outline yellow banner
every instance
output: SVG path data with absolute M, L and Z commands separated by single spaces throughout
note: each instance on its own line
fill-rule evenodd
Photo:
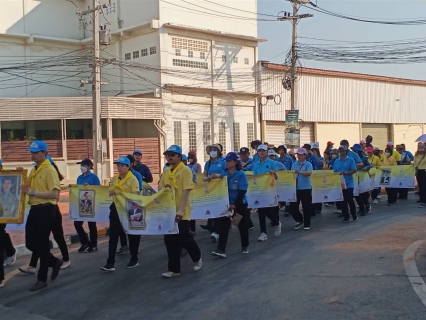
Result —
M 247 175 L 249 188 L 247 192 L 248 208 L 258 208 L 271 207 L 278 206 L 278 200 L 275 179 L 271 174 L 267 173 L 262 175 Z
M 276 181 L 276 188 L 278 200 L 280 202 L 296 202 L 296 176 L 294 171 L 277 171 L 278 178 Z
M 415 170 L 414 166 L 410 165 L 397 165 L 399 166 L 378 167 L 375 176 L 375 187 L 396 188 L 415 188 Z
M 215 218 L 232 214 L 228 212 L 229 204 L 227 177 L 223 177 L 222 179 L 214 179 L 210 182 L 203 182 L 202 179 L 197 179 L 194 189 L 191 193 L 192 210 L 191 215 L 191 219 L 196 220 L 198 219 Z
M 112 199 L 109 195 L 109 188 L 106 186 L 96 186 L 90 185 L 86 186 L 80 185 L 72 185 L 69 190 L 69 220 L 80 221 L 109 222 L 110 206 L 112 203 Z
M 314 170 L 311 176 L 312 192 L 312 203 L 319 203 L 341 201 L 343 200 L 343 196 L 341 184 L 341 175 L 337 174 L 330 170 Z

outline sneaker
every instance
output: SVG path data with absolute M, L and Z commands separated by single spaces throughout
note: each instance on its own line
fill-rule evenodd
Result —
M 129 250 L 128 246 L 124 246 L 122 247 L 117 251 L 116 255 L 121 255 L 127 252 L 128 250 L 129 252 Z
M 214 256 L 220 257 L 222 258 L 226 258 L 226 254 L 218 251 L 213 251 L 212 254 Z
M 99 268 L 104 271 L 111 272 L 115 271 L 115 268 L 113 264 L 107 264 L 104 266 Z
M 37 291 L 42 289 L 46 287 L 47 287 L 47 282 L 45 281 L 37 281 L 30 289 L 30 291 Z
M 63 261 L 63 263 L 61 267 L 60 268 L 60 269 L 64 269 L 68 268 L 71 264 L 70 260 L 66 261 Z
M 339 214 L 343 213 L 342 212 L 342 210 L 337 210 L 335 211 L 334 212 L 334 213 Z
M 381 199 L 381 196 L 379 195 L 378 194 L 377 199 Z
M 366 214 L 372 213 L 371 212 L 371 206 L 366 206 Z
M 213 242 L 217 242 L 219 238 L 219 235 L 217 233 L 213 232 L 211 234 L 211 239 Z
M 199 258 L 201 259 L 197 262 L 195 264 L 193 268 L 194 271 L 199 271 L 202 267 L 202 258 Z
M 327 207 L 332 207 L 332 205 L 328 203 L 325 203 L 324 206 Z
M 303 222 L 298 222 L 294 228 L 294 230 L 296 230 L 300 229 L 300 228 L 303 224 Z
M 279 210 L 281 213 L 285 212 L 285 206 L 284 206 L 279 209 Z
M 378 204 L 378 200 L 373 200 L 373 204 Z
M 20 267 L 18 268 L 20 272 L 28 274 L 35 274 L 36 272 L 36 268 L 34 268 L 30 266 L 26 267 Z
M 347 220 L 346 218 L 342 221 L 345 223 L 346 223 L 350 222 L 349 217 Z
M 422 208 L 426 207 L 426 204 L 425 203 L 421 203 L 417 206 L 420 208 Z
M 82 253 L 87 251 L 90 246 L 91 245 L 85 244 L 84 244 L 78 249 L 78 253 Z
M 131 269 L 136 267 L 140 265 L 139 264 L 138 261 L 134 262 L 136 261 L 131 261 L 127 264 L 126 268 L 129 269 Z
M 6 258 L 4 265 L 4 266 L 8 267 L 13 265 L 16 261 L 17 255 L 17 251 L 15 248 L 15 252 L 14 255 L 11 256 Z
M 169 271 L 166 272 L 161 275 L 165 278 L 169 278 L 176 277 L 181 275 L 181 273 L 176 273 Z
M 310 230 L 310 226 L 307 226 L 302 229 L 306 230 Z
M 262 232 L 258 239 L 258 241 L 266 241 L 267 239 L 267 234 L 263 233 Z
M 88 253 L 97 252 L 98 250 L 97 246 L 90 246 L 87 251 Z
M 358 216 L 357 215 L 354 219 L 353 217 L 353 222 L 356 222 L 358 220 Z
M 190 231 L 190 235 L 193 236 L 197 235 L 196 234 L 196 231 Z
M 249 230 L 253 230 L 254 228 L 254 226 L 252 226 L 247 229 Z
M 0 283 L 0 288 L 4 287 L 4 282 L 2 280 Z
M 57 259 L 57 260 L 53 267 L 52 266 L 51 280 L 53 281 L 58 277 L 59 273 L 60 270 L 62 265 L 63 265 L 63 261 L 61 259 Z
M 274 229 L 274 234 L 276 237 L 280 236 L 280 235 L 282 231 L 281 227 L 282 227 L 281 221 L 280 223 L 279 221 L 279 225 L 274 227 L 275 231 Z
M 242 254 L 248 254 L 249 252 L 249 251 L 248 247 L 243 247 L 241 251 Z

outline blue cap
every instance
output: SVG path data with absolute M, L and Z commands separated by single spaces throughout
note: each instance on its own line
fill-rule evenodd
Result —
M 233 152 L 229 152 L 226 156 L 225 159 L 226 161 L 237 160 L 238 160 L 238 156 L 237 153 Z
M 262 144 L 257 147 L 257 151 L 261 150 L 268 151 L 268 149 L 266 145 Z
M 47 158 L 51 164 L 54 164 L 54 160 L 49 156 L 46 156 L 46 160 Z
M 121 156 L 123 157 L 119 157 L 117 161 L 114 162 L 114 164 L 123 164 L 129 166 L 130 166 L 130 160 L 126 157 L 128 156 Z
M 143 154 L 141 150 L 137 149 L 135 149 L 133 153 L 134 156 L 134 154 L 138 154 L 142 155 Z
M 361 145 L 359 144 L 354 144 L 352 148 L 352 150 L 357 151 L 363 151 Z
M 182 154 L 182 161 L 184 161 L 188 160 L 187 156 L 184 154 Z
M 34 152 L 47 151 L 48 149 L 47 145 L 44 141 L 40 140 L 36 140 L 34 141 L 33 141 L 29 149 L 27 149 L 27 151 Z
M 165 154 L 172 152 L 180 154 L 182 154 L 182 150 L 180 146 L 176 145 L 172 145 L 162 154 L 166 155 Z

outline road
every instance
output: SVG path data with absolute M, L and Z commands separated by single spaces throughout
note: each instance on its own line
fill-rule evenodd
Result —
M 313 217 L 311 231 L 293 230 L 294 222 L 291 217 L 282 217 L 283 234 L 275 239 L 272 228 L 268 231 L 269 239 L 262 243 L 256 241 L 258 236 L 257 217 L 252 216 L 257 229 L 250 231 L 250 253 L 246 255 L 239 254 L 240 248 L 238 230 L 234 228 L 230 235 L 226 259 L 214 258 L 210 253 L 216 246 L 210 242 L 208 233 L 198 228 L 196 239 L 203 253 L 204 266 L 198 273 L 194 272 L 189 257 L 183 258 L 182 276 L 170 279 L 163 279 L 160 274 L 166 270 L 167 259 L 162 237 L 146 237 L 141 240 L 140 267 L 131 270 L 125 269 L 129 256 L 120 256 L 117 260 L 115 273 L 104 273 L 98 268 L 105 263 L 107 252 L 107 238 L 103 238 L 99 253 L 87 254 L 71 253 L 72 267 L 61 272 L 58 279 L 44 290 L 34 293 L 27 291 L 35 281 L 36 277 L 17 274 L 15 267 L 28 263 L 28 258 L 20 258 L 13 268 L 6 269 L 11 278 L 0 291 L 0 312 L 2 320 L 11 319 L 174 319 L 416 319 L 426 319 L 426 308 L 415 292 L 407 277 L 403 261 L 404 250 L 416 241 L 426 239 L 426 210 L 417 208 L 414 195 L 410 194 L 410 199 L 388 208 L 384 201 L 373 207 L 372 213 L 354 222 L 345 224 L 333 213 L 333 209 L 325 209 L 322 215 Z M 422 275 L 426 275 L 426 245 L 422 244 L 417 251 L 414 261 Z

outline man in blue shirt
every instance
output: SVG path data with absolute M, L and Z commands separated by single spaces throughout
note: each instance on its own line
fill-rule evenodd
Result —
M 343 140 L 340 142 L 340 146 L 345 146 L 347 151 L 347 155 L 349 158 L 353 158 L 354 161 L 358 168 L 359 167 L 363 167 L 363 165 L 361 159 L 358 154 L 353 151 L 349 150 L 349 144 L 348 140 Z
M 359 194 L 359 196 L 355 196 L 355 198 L 359 207 L 359 212 L 361 216 L 365 216 L 367 214 L 371 212 L 371 207 L 369 203 L 369 191 Z M 367 156 L 364 153 L 361 145 L 359 144 L 354 144 L 352 148 L 351 149 L 360 157 L 362 164 L 362 166 L 358 166 L 358 171 L 369 171 L 371 167 L 371 165 L 369 161 Z M 357 183 L 356 180 L 355 183 Z
M 275 151 L 276 150 L 270 149 L 268 151 L 268 158 L 274 161 L 275 161 L 277 167 L 277 171 L 287 170 L 283 163 L 279 162 L 277 159 L 277 155 Z
M 291 170 L 291 167 L 293 162 L 292 158 L 288 155 L 287 154 L 287 150 L 285 146 L 283 145 L 281 145 L 277 148 L 279 156 L 275 160 L 281 163 L 285 166 L 286 170 Z
M 142 190 L 143 188 L 143 179 L 141 174 L 136 170 L 135 169 L 135 158 L 131 155 L 127 155 L 127 159 L 128 158 L 130 162 L 130 166 L 132 174 L 137 178 L 139 185 L 139 189 Z
M 339 149 L 340 158 L 335 161 L 333 169 L 335 173 L 339 173 L 343 176 L 342 185 L 343 197 L 343 201 L 339 201 L 339 207 L 341 208 L 344 218 L 343 222 L 349 222 L 350 220 L 348 205 L 353 219 L 353 221 L 357 221 L 356 206 L 353 198 L 354 182 L 353 174 L 355 174 L 357 170 L 357 167 L 353 158 L 348 157 L 348 151 L 347 147 L 342 145 Z
M 255 153 L 253 157 L 253 162 L 258 162 L 259 160 L 259 155 L 257 154 L 257 150 L 260 145 L 262 145 L 262 142 L 259 140 L 255 140 L 250 143 L 251 148 L 255 150 Z
M 248 148 L 244 147 L 240 149 L 239 156 L 239 161 L 241 164 L 243 171 L 252 171 L 253 163 L 253 159 L 249 156 L 250 154 L 250 152 Z
M 305 149 L 307 153 L 307 156 L 306 161 L 310 162 L 312 165 L 314 169 L 319 167 L 319 160 L 315 156 L 311 150 L 311 145 L 309 144 L 304 144 L 303 147 L 303 149 Z
M 149 183 L 153 182 L 153 179 L 152 174 L 149 168 L 149 167 L 142 163 L 141 164 L 142 156 L 142 151 L 138 149 L 135 149 L 133 153 L 134 159 L 135 157 L 135 162 L 134 169 L 140 173 L 143 181 Z

